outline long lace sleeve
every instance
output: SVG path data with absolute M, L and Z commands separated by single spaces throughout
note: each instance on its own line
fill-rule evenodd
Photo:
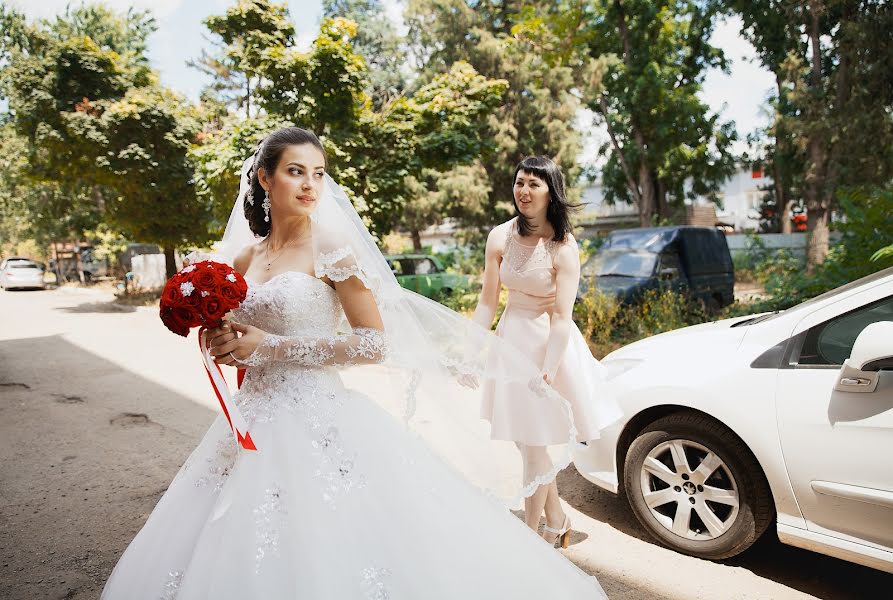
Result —
M 241 362 L 248 366 L 257 366 L 273 362 L 288 362 L 317 367 L 321 366 L 371 364 L 383 362 L 387 354 L 387 346 L 384 332 L 378 329 L 357 327 L 353 330 L 352 334 L 327 337 L 265 335 L 258 347 L 249 357 Z
M 550 381 L 554 381 L 561 363 L 566 353 L 573 326 L 572 316 L 574 303 L 579 282 L 580 272 L 579 250 L 576 242 L 571 237 L 572 241 L 559 247 L 554 262 L 557 271 L 556 282 L 556 305 L 552 316 L 550 330 L 543 365 L 543 372 L 547 374 Z

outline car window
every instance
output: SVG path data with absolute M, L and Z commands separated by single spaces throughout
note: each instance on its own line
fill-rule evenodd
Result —
M 415 262 L 415 273 L 418 275 L 426 275 L 431 274 L 437 272 L 436 267 L 430 259 L 420 259 Z
M 807 334 L 797 363 L 803 365 L 841 365 L 850 356 L 855 340 L 864 328 L 870 324 L 880 321 L 893 321 L 893 296 L 882 300 L 840 316 L 810 329 Z
M 8 268 L 17 269 L 25 268 L 32 269 L 41 269 L 41 266 L 33 262 L 23 261 L 14 261 L 9 263 Z
M 407 275 L 411 275 L 414 273 L 412 261 L 407 259 L 392 259 L 388 261 L 396 276 Z
M 679 257 L 676 252 L 665 252 L 660 255 L 660 270 L 671 268 L 676 269 L 677 274 L 681 274 L 682 270 Z
M 649 277 L 653 274 L 657 261 L 658 255 L 643 251 L 619 251 L 609 250 L 596 254 L 590 268 L 591 274 L 596 276 Z

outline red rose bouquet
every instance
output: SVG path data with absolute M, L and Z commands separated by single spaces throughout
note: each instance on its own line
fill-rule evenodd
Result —
M 247 285 L 242 275 L 226 264 L 206 260 L 189 265 L 168 280 L 163 291 L 160 303 L 160 317 L 167 328 L 178 335 L 187 336 L 190 328 L 195 327 L 213 328 L 220 325 L 225 314 L 238 307 L 247 295 Z
M 247 423 L 240 413 L 232 398 L 219 366 L 209 353 L 206 329 L 220 326 L 226 313 L 239 307 L 247 295 L 247 284 L 241 274 L 226 264 L 205 260 L 189 265 L 168 280 L 163 291 L 160 303 L 160 317 L 167 328 L 176 334 L 186 337 L 192 327 L 199 327 L 199 343 L 205 367 L 212 386 L 239 445 L 246 450 L 257 450 L 248 430 Z

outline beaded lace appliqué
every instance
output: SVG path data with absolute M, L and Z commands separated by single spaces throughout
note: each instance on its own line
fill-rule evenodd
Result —
M 255 557 L 255 572 L 259 574 L 264 558 L 269 555 L 278 556 L 279 552 L 278 543 L 282 517 L 287 513 L 283 501 L 283 493 L 280 487 L 275 484 L 265 491 L 263 503 L 254 509 L 256 524 L 256 535 L 257 545 Z
M 391 575 L 390 570 L 378 568 L 367 568 L 362 571 L 363 586 L 365 590 L 365 598 L 368 600 L 390 600 L 391 596 L 384 580 Z
M 356 345 L 349 345 L 346 350 L 347 355 L 349 360 L 353 362 L 358 358 L 362 358 L 368 361 L 381 361 L 387 354 L 387 348 L 385 336 L 382 331 L 370 328 L 361 328 L 357 327 L 352 333 L 360 339 Z
M 159 600 L 176 600 L 184 574 L 180 571 L 171 571 L 163 588 L 161 596 L 159 596 Z
M 212 455 L 206 459 L 203 472 L 194 482 L 195 487 L 204 487 L 211 486 L 214 492 L 220 491 L 230 472 L 235 462 L 237 455 L 237 449 L 231 438 L 225 437 L 218 441 L 216 449 Z
M 330 426 L 323 436 L 311 443 L 316 450 L 315 454 L 320 460 L 320 465 L 315 475 L 325 482 L 323 489 L 323 500 L 333 509 L 337 508 L 337 501 L 340 497 L 354 489 L 364 488 L 366 484 L 365 478 L 355 472 L 355 457 L 348 455 L 341 440 L 340 431 L 334 426 Z

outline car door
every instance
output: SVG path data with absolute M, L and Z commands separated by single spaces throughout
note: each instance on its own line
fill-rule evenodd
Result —
M 663 250 L 659 256 L 659 260 L 656 272 L 660 280 L 663 287 L 679 293 L 688 291 L 688 283 L 685 277 L 683 268 L 675 245 L 667 249 Z
M 438 270 L 435 264 L 428 258 L 415 259 L 416 288 L 415 291 L 430 298 L 436 290 L 440 288 L 437 274 Z
M 785 463 L 797 501 L 810 531 L 883 549 L 893 549 L 893 397 L 893 371 L 880 371 L 879 383 L 874 392 L 864 393 L 835 391 L 843 361 L 849 356 L 857 335 L 870 323 L 893 320 L 893 283 L 883 283 L 808 314 L 794 329 L 789 358 L 778 372 L 776 402 L 779 434 Z

